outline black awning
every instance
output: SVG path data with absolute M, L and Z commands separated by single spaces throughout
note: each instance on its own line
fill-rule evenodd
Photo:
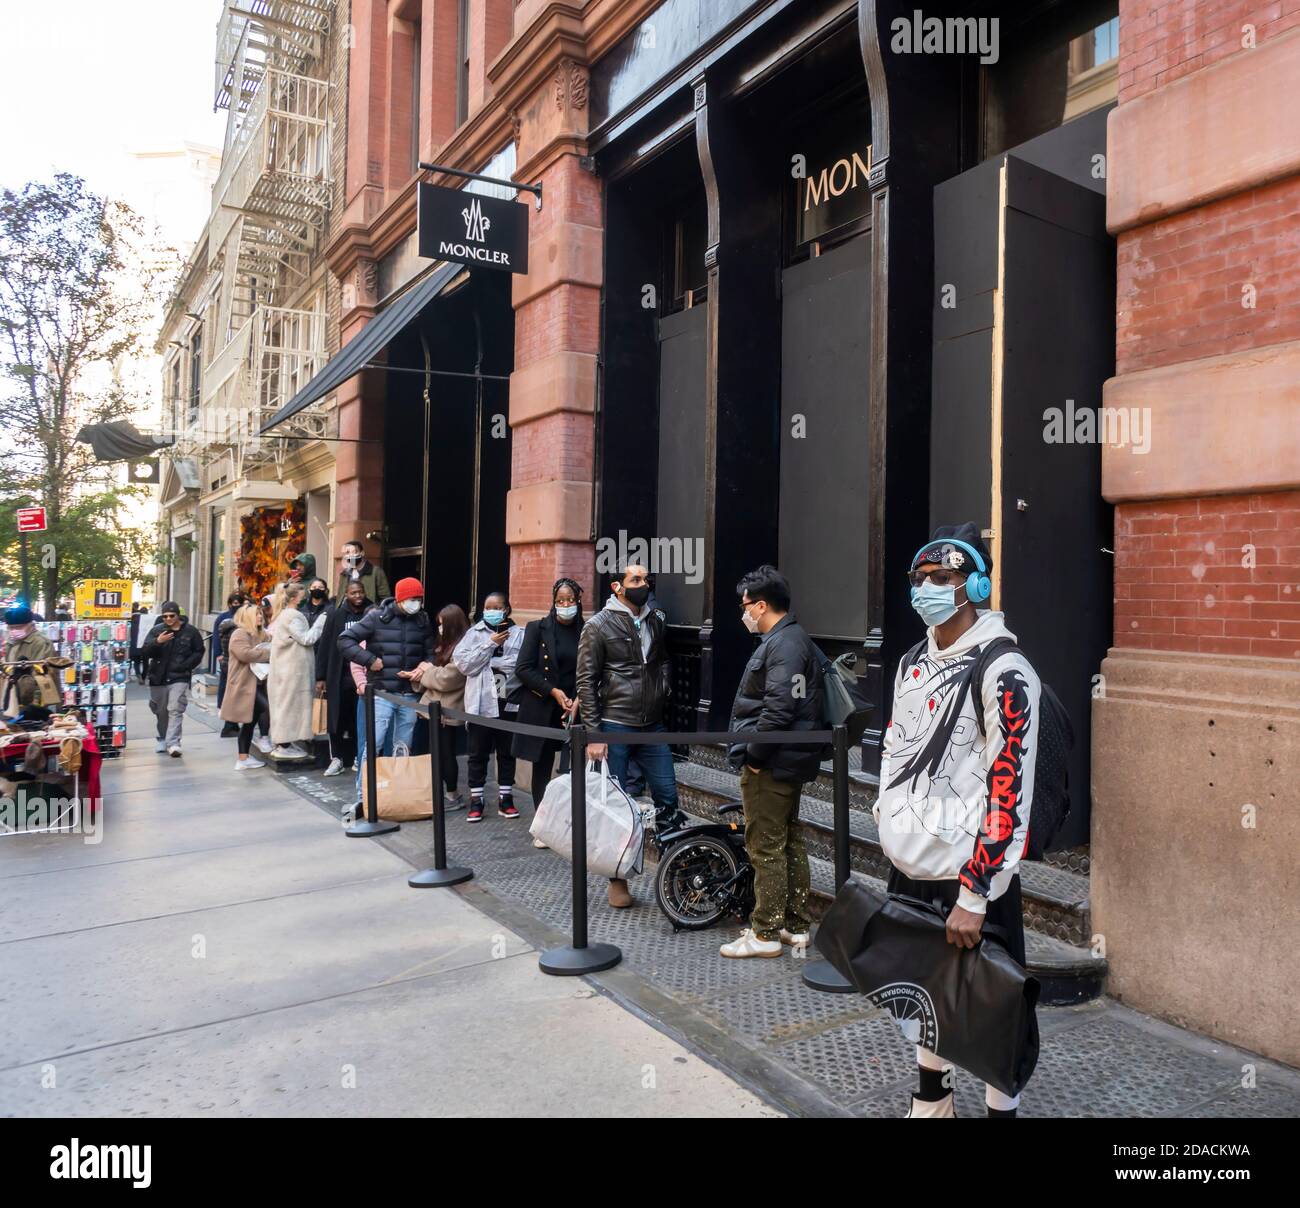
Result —
M 318 400 L 358 373 L 396 337 L 441 291 L 464 266 L 450 261 L 438 267 L 390 304 L 366 325 L 360 333 L 340 349 L 312 379 L 259 430 L 263 434 Z

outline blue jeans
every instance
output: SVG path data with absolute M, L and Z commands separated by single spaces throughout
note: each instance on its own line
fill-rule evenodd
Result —
M 396 745 L 411 746 L 417 715 L 414 710 L 401 707 L 383 699 L 375 699 L 375 737 L 378 757 L 391 756 Z M 365 760 L 367 753 L 364 696 L 357 696 L 357 723 L 358 744 L 356 792 L 358 801 L 364 800 L 363 790 L 365 771 Z M 412 704 L 418 703 L 418 697 L 412 696 Z
M 634 747 L 625 745 L 609 745 L 608 750 L 608 764 L 610 773 L 626 791 L 628 779 L 628 765 L 634 750 L 654 804 L 657 819 L 671 816 L 678 811 L 678 796 L 671 750 L 667 745 L 647 744 Z M 640 727 L 604 721 L 602 731 L 611 732 L 665 732 L 665 727 L 661 724 Z M 599 735 L 591 734 L 591 741 L 599 743 Z

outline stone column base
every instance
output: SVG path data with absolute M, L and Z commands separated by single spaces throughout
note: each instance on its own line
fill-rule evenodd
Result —
M 1107 991 L 1133 1007 L 1294 1065 L 1300 1065 L 1300 977 L 1294 955 L 1300 912 L 1300 661 L 1113 648 L 1103 664 L 1104 696 L 1094 701 L 1092 724 L 1091 888 L 1094 928 L 1103 938 L 1110 968 Z

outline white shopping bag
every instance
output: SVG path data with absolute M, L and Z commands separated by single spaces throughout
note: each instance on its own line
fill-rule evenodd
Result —
M 586 764 L 587 870 L 594 875 L 623 879 L 642 872 L 645 832 L 639 808 L 608 773 L 607 764 L 603 762 L 598 772 L 593 761 Z M 571 776 L 562 774 L 549 783 L 530 829 L 532 835 L 566 858 L 572 859 L 572 809 Z

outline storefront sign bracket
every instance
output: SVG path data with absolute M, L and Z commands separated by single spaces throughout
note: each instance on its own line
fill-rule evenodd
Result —
M 449 166 L 420 162 L 418 166 L 420 170 L 437 172 L 464 179 L 479 181 L 520 191 L 532 192 L 536 199 L 535 207 L 539 212 L 542 207 L 542 183 L 529 184 L 516 182 L 511 180 L 463 170 Z

